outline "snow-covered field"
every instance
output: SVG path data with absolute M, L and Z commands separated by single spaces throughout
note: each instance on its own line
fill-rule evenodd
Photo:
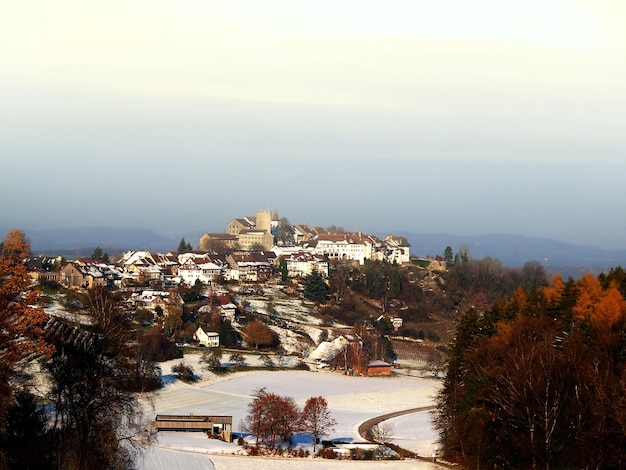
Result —
M 187 355 L 184 360 L 201 376 L 199 382 L 189 385 L 172 379 L 170 367 L 181 360 L 161 364 L 167 384 L 155 400 L 148 414 L 201 414 L 232 415 L 234 432 L 238 432 L 254 390 L 263 387 L 272 392 L 293 397 L 301 408 L 309 397 L 325 396 L 332 416 L 337 422 L 335 430 L 325 438 L 362 442 L 357 432 L 359 424 L 367 419 L 390 412 L 430 405 L 439 386 L 439 381 L 415 377 L 401 377 L 375 378 L 351 377 L 329 372 L 283 371 L 260 371 L 242 372 L 220 376 L 202 372 L 198 362 L 199 355 Z M 146 451 L 139 465 L 142 470 L 179 469 L 191 470 L 200 469 L 276 469 L 320 469 L 383 468 L 387 469 L 434 468 L 432 463 L 418 461 L 359 462 L 285 458 L 256 458 L 239 455 L 243 450 L 235 444 L 209 439 L 202 433 L 160 432 L 157 439 L 157 444 Z M 394 442 L 402 447 L 426 456 L 431 454 L 436 447 L 436 435 L 432 428 L 429 413 L 423 412 L 402 416 L 389 421 L 394 427 Z M 302 436 L 295 444 L 310 450 L 312 443 Z

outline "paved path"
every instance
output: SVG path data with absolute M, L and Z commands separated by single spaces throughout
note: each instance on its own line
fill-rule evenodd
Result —
M 358 431 L 359 434 L 362 438 L 371 442 L 372 440 L 371 433 L 371 429 L 378 424 L 383 421 L 400 416 L 419 412 L 428 411 L 435 409 L 435 405 L 430 405 L 432 406 L 427 406 L 403 410 L 382 415 L 369 419 L 365 421 L 359 426 Z
M 372 428 L 381 422 L 389 419 L 404 415 L 432 410 L 436 408 L 436 406 L 433 405 L 427 406 L 403 410 L 382 415 L 366 420 L 359 426 L 358 431 L 359 435 L 364 439 L 370 442 L 376 442 L 372 439 L 371 432 Z M 454 465 L 436 460 L 435 463 L 442 467 L 451 468 L 457 467 Z M 431 458 L 420 456 L 416 456 L 417 459 L 425 461 L 431 461 Z

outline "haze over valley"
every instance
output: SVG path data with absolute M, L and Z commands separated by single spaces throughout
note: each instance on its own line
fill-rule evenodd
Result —
M 171 4 L 110 1 L 104 9 L 65 0 L 53 3 L 35 0 L 8 4 L 0 9 L 0 39 L 11 46 L 0 53 L 4 72 L 0 78 L 0 149 L 7 177 L 0 188 L 3 207 L 0 226 L 28 231 L 82 227 L 142 227 L 165 236 L 220 230 L 229 218 L 270 205 L 293 222 L 325 226 L 334 224 L 368 232 L 448 233 L 469 236 L 506 233 L 614 250 L 626 249 L 625 147 L 623 129 L 626 35 L 620 21 L 626 13 L 620 2 L 555 0 L 496 5 L 481 0 L 446 3 L 394 0 L 383 11 L 373 2 L 320 2 L 307 6 L 284 0 Z

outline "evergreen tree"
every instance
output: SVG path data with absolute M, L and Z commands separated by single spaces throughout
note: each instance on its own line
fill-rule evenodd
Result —
M 236 347 L 240 343 L 241 337 L 239 333 L 233 327 L 229 320 L 224 320 L 220 322 L 219 328 L 220 344 L 226 347 Z
M 181 254 L 182 253 L 186 253 L 194 250 L 191 244 L 185 241 L 185 238 L 182 238 L 178 246 L 177 253 Z
M 98 247 L 95 248 L 94 251 L 91 256 L 91 259 L 98 260 L 102 260 L 103 258 L 103 252 L 102 248 L 98 246 Z
M 279 270 L 281 277 L 281 282 L 285 283 L 288 279 L 288 275 L 287 264 L 283 256 L 282 258 L 282 255 L 279 259 Z
M 308 299 L 320 303 L 325 303 L 328 295 L 329 289 L 322 275 L 316 269 L 308 276 L 303 279 L 304 291 L 304 296 Z

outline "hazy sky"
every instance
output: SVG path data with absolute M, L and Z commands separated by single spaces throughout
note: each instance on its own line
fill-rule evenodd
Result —
M 0 189 L 0 227 L 25 229 L 99 226 L 151 228 L 166 236 L 193 230 L 224 231 L 229 220 L 270 206 L 293 223 L 340 225 L 353 230 L 468 234 L 511 233 L 626 249 L 626 51 L 626 2 L 605 0 L 464 0 L 310 1 L 110 0 L 106 2 L 22 0 L 0 5 L 0 152 L 4 177 Z

